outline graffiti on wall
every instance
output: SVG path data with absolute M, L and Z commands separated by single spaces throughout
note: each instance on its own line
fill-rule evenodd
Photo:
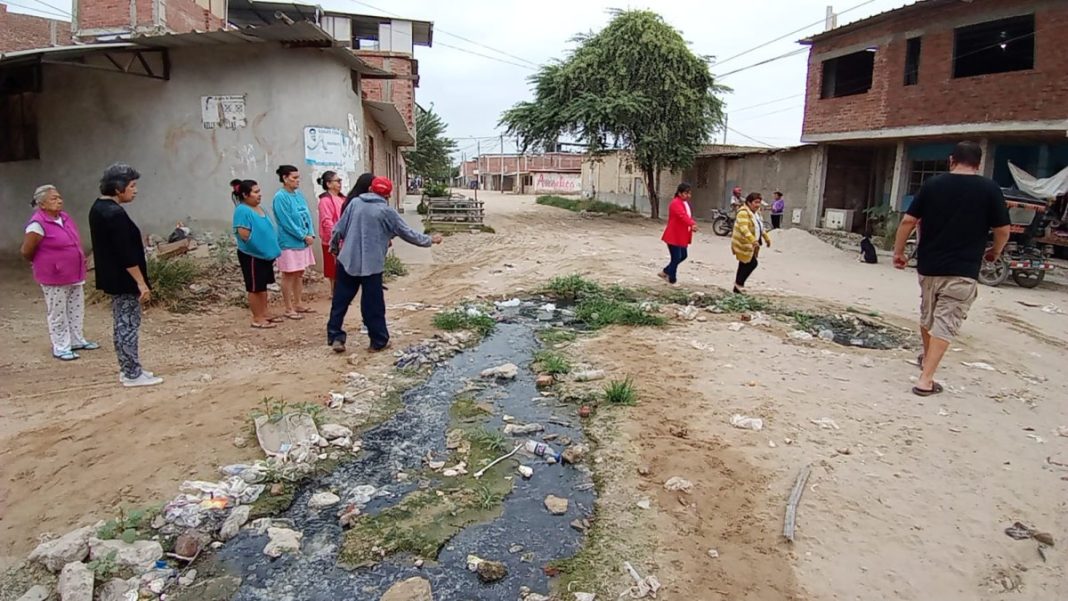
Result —
M 534 177 L 533 184 L 535 193 L 544 192 L 571 193 L 578 194 L 581 190 L 581 178 L 580 174 L 563 173 L 539 173 Z

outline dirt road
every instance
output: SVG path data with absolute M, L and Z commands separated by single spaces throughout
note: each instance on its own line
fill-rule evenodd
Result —
M 858 351 L 824 342 L 789 342 L 785 325 L 729 331 L 730 317 L 707 314 L 705 322 L 677 322 L 664 330 L 606 331 L 568 351 L 637 382 L 642 403 L 622 414 L 616 434 L 599 453 L 619 466 L 602 498 L 603 517 L 624 527 L 619 537 L 649 540 L 652 548 L 640 571 L 658 574 L 667 600 L 995 599 L 1012 590 L 1016 598 L 1042 600 L 1068 597 L 1065 551 L 1068 540 L 1068 469 L 1048 462 L 1068 463 L 1068 440 L 1054 430 L 1068 424 L 1068 382 L 1063 375 L 1068 315 L 1043 312 L 1052 303 L 1068 311 L 1064 287 L 1044 285 L 1032 291 L 1010 285 L 983 291 L 941 374 L 948 393 L 923 400 L 908 393 L 915 370 L 904 351 Z M 313 287 L 315 315 L 272 331 L 251 330 L 243 310 L 222 306 L 215 313 L 179 316 L 152 309 L 146 316 L 141 345 L 145 366 L 167 378 L 160 388 L 121 389 L 110 344 L 70 365 L 49 358 L 42 299 L 23 267 L 6 267 L 0 311 L 0 556 L 22 557 L 42 531 L 63 532 L 122 505 L 141 505 L 171 497 L 183 479 L 215 479 L 217 466 L 255 457 L 254 449 L 233 447 L 234 436 L 247 431 L 248 416 L 265 395 L 297 402 L 320 400 L 353 368 L 371 376 L 388 370 L 391 357 L 358 354 L 357 366 L 327 350 L 324 337 L 327 288 Z M 536 206 L 532 198 L 486 194 L 488 220 L 498 233 L 454 235 L 433 251 L 433 264 L 418 264 L 387 293 L 395 345 L 404 346 L 430 334 L 430 312 L 397 308 L 407 302 L 446 304 L 477 295 L 523 295 L 557 274 L 580 273 L 602 282 L 659 286 L 655 273 L 666 261 L 658 224 L 634 217 L 603 218 Z M 750 281 L 753 293 L 780 297 L 780 302 L 824 309 L 862 306 L 910 328 L 919 300 L 914 273 L 867 265 L 800 232 L 782 232 Z M 726 239 L 701 232 L 679 274 L 686 289 L 711 293 L 729 285 L 735 267 Z M 782 543 L 782 511 L 795 475 L 805 464 L 814 466 L 800 509 L 797 543 Z M 1016 520 L 1051 533 L 1057 542 L 1044 564 L 1033 541 L 1013 541 L 1002 531 Z M 109 342 L 110 314 L 102 304 L 88 309 L 87 332 L 92 339 Z M 672 475 L 687 478 L 696 485 L 684 506 L 661 486 Z M 732 428 L 727 421 L 734 412 L 765 419 L 761 433 Z M 961 362 L 986 362 L 996 371 L 965 367 Z M 633 507 L 641 496 L 653 500 L 649 511 Z M 839 429 L 820 429 L 819 418 L 832 418 Z

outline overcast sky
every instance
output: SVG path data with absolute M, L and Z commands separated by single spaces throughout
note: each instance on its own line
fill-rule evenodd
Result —
M 421 78 L 416 100 L 423 106 L 433 106 L 449 125 L 448 133 L 470 157 L 476 149 L 473 138 L 500 134 L 496 125 L 502 111 L 531 96 L 526 78 L 534 72 L 534 66 L 564 56 L 574 33 L 601 30 L 609 22 L 608 7 L 650 9 L 661 14 L 668 23 L 680 30 L 696 54 L 718 57 L 712 72 L 722 74 L 801 48 L 795 41 L 822 30 L 827 0 L 650 0 L 625 5 L 617 0 L 543 0 L 536 2 L 509 0 L 368 0 L 320 0 L 325 9 L 434 21 L 435 27 L 433 48 L 417 48 Z M 729 122 L 728 143 L 758 145 L 754 140 L 773 146 L 798 144 L 802 122 L 807 53 L 801 53 L 721 79 L 734 90 L 725 97 Z M 839 25 L 905 5 L 904 0 L 838 0 Z M 500 142 L 482 140 L 482 152 L 498 151 Z M 70 0 L 41 0 L 69 11 Z M 10 0 L 24 5 L 41 7 L 37 0 Z M 505 151 L 514 151 L 515 141 L 505 141 Z M 759 49 L 734 59 L 729 58 L 755 47 Z M 789 32 L 805 28 L 780 40 L 771 42 Z M 13 6 L 11 12 L 30 12 Z M 476 41 L 480 46 L 454 36 Z M 296 0 L 305 4 L 315 0 Z

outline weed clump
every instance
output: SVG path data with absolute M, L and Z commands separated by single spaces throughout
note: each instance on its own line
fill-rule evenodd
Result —
M 571 365 L 567 358 L 557 353 L 550 351 L 540 351 L 535 356 L 535 363 L 539 372 L 554 375 L 568 374 L 571 370 Z
M 437 313 L 433 319 L 433 323 L 436 328 L 446 331 L 468 330 L 476 332 L 481 336 L 486 336 L 492 332 L 496 325 L 495 319 L 479 311 L 462 308 Z
M 201 267 L 192 259 L 185 257 L 172 258 L 168 259 L 154 256 L 147 258 L 146 262 L 149 280 L 152 290 L 151 302 L 164 307 L 170 311 L 182 313 L 192 310 L 188 297 L 189 286 L 203 273 Z
M 626 213 L 633 213 L 634 211 L 630 208 L 601 201 L 551 195 L 537 197 L 536 203 L 545 206 L 550 206 L 576 212 L 584 211 L 588 212 L 609 214 Z
M 667 322 L 663 316 L 652 314 L 646 306 L 605 297 L 592 297 L 580 301 L 576 309 L 576 317 L 594 329 L 598 329 L 611 325 L 638 326 L 662 326 Z
M 393 278 L 406 276 L 409 272 L 407 267 L 400 258 L 391 253 L 386 256 L 384 274 L 386 277 Z
M 625 406 L 633 406 L 637 404 L 638 399 L 636 390 L 629 376 L 623 380 L 613 380 L 604 386 L 604 396 L 606 401 L 611 404 Z

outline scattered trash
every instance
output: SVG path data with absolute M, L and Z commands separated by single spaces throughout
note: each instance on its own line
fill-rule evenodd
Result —
M 640 509 L 647 510 L 651 508 L 651 501 L 648 499 L 640 499 L 636 504 Z
M 517 298 L 514 298 L 509 300 L 497 302 L 496 305 L 499 308 L 516 308 L 521 306 L 521 300 Z
M 810 341 L 814 339 L 813 335 L 807 332 L 800 330 L 792 330 L 788 335 L 789 338 L 794 340 L 801 341 Z
M 829 329 L 822 329 L 818 332 L 818 336 L 821 340 L 830 341 L 834 341 L 835 337 L 834 331 Z
M 487 369 L 481 372 L 481 378 L 491 378 L 507 380 L 512 380 L 516 378 L 518 374 L 518 366 L 512 363 L 507 363 L 493 368 Z
M 811 471 L 811 466 L 805 466 L 799 474 L 796 480 L 787 504 L 784 525 L 784 536 L 790 543 L 794 541 L 796 522 L 796 514 L 799 503 Z
M 635 581 L 635 585 L 628 589 L 627 593 L 631 598 L 638 599 L 649 597 L 656 598 L 656 595 L 661 586 L 656 577 L 652 575 L 642 578 L 629 562 L 625 562 L 623 566 Z
M 569 506 L 569 499 L 557 497 L 553 495 L 548 495 L 544 501 L 544 505 L 549 512 L 554 515 L 562 515 L 566 514 Z
M 766 326 L 771 324 L 771 320 L 765 313 L 757 311 L 753 313 L 750 317 L 749 324 L 754 327 Z
M 577 372 L 574 374 L 572 379 L 576 382 L 589 382 L 604 379 L 606 375 L 604 370 L 595 370 L 588 370 Z
M 543 431 L 545 430 L 543 425 L 535 423 L 523 425 L 515 424 L 507 424 L 504 428 L 504 434 L 513 436 L 522 435 L 527 435 Z
M 693 483 L 680 477 L 676 476 L 671 478 L 665 483 L 664 488 L 669 491 L 674 492 L 680 492 L 688 493 L 692 492 L 693 487 Z
M 996 371 L 996 368 L 989 364 L 984 362 L 961 362 L 962 365 L 966 367 L 988 371 Z
M 539 457 L 553 458 L 557 462 L 561 460 L 561 455 L 550 446 L 544 443 L 531 440 L 527 440 L 523 446 L 524 450 Z
M 740 322 L 733 322 L 727 325 L 727 329 L 732 332 L 739 332 L 744 328 L 744 324 Z
M 809 421 L 814 424 L 819 426 L 821 430 L 822 429 L 830 429 L 839 430 L 840 428 L 833 419 L 826 417 L 817 419 L 810 419 Z
M 757 418 L 736 414 L 730 418 L 730 424 L 735 427 L 741 429 L 747 429 L 757 431 L 763 430 L 763 421 L 761 418 Z
M 269 540 L 263 551 L 264 554 L 273 558 L 277 558 L 286 553 L 292 553 L 299 552 L 303 533 L 285 528 L 271 527 L 267 529 L 267 533 Z
M 769 439 L 768 444 L 769 448 L 776 448 L 777 446 L 775 442 L 770 440 Z
M 218 534 L 218 538 L 223 541 L 227 541 L 236 536 L 241 527 L 245 525 L 249 519 L 251 511 L 251 507 L 247 505 L 241 505 L 234 508 L 223 523 Z
M 699 312 L 698 308 L 692 305 L 686 305 L 677 309 L 676 316 L 681 320 L 688 321 L 692 321 L 697 318 Z
M 262 449 L 269 456 L 283 456 L 288 454 L 297 447 L 312 447 L 319 434 L 313 419 L 311 415 L 301 412 L 293 412 L 274 418 L 264 414 L 256 417 L 254 421 L 257 438 Z
M 1057 305 L 1053 304 L 1049 304 L 1042 307 L 1042 311 L 1049 314 L 1064 314 L 1064 311 L 1060 309 Z
M 474 474 L 475 479 L 481 478 L 484 473 L 497 464 L 514 455 L 522 448 L 522 445 L 516 445 L 511 452 L 496 459 Z
M 1015 522 L 1013 525 L 1005 529 L 1005 533 L 1010 537 L 1016 540 L 1023 540 L 1032 538 L 1033 534 L 1032 529 L 1019 522 Z
M 719 552 L 715 549 L 710 549 L 708 552 L 708 556 L 713 559 L 719 558 L 720 556 Z

